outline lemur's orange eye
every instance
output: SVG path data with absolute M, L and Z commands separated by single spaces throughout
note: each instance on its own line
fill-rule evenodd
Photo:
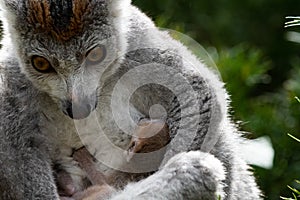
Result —
M 103 61 L 106 56 L 106 50 L 104 46 L 98 46 L 94 48 L 88 52 L 86 58 L 87 64 L 94 65 L 99 63 Z
M 53 69 L 50 63 L 46 58 L 39 56 L 33 56 L 32 59 L 32 64 L 34 68 L 38 71 L 43 73 L 47 73 L 53 70 Z

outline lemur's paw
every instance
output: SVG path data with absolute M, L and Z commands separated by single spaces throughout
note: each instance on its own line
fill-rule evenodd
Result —
M 174 171 L 179 176 L 191 176 L 191 178 L 197 180 L 203 184 L 208 191 L 214 191 L 218 194 L 222 196 L 223 195 L 222 190 L 223 187 L 222 182 L 225 178 L 225 172 L 224 168 L 222 164 L 216 157 L 211 154 L 198 151 L 189 151 L 191 152 L 186 152 L 178 154 L 171 158 L 163 168 L 169 170 Z

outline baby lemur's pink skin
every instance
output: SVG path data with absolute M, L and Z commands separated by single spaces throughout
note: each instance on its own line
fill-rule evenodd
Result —
M 94 158 L 90 154 L 86 148 L 82 148 L 73 153 L 73 156 L 74 160 L 78 162 L 79 166 L 86 172 L 87 176 L 87 177 L 90 181 L 92 185 L 92 186 L 88 188 L 82 192 L 78 192 L 73 195 L 72 198 L 76 200 L 97 200 L 106 199 L 115 191 L 114 188 L 107 184 L 107 182 L 105 176 L 100 172 L 96 170 L 96 167 L 94 162 Z
M 169 142 L 170 138 L 169 134 L 169 130 L 165 122 L 164 121 L 156 120 L 150 120 L 142 119 L 138 124 L 138 126 L 133 136 L 129 145 L 128 151 L 131 151 L 135 153 L 146 153 L 158 150 L 163 147 Z
M 80 167 L 81 168 L 87 173 L 87 177 L 90 181 L 92 185 L 102 185 L 106 184 L 106 180 L 103 174 L 96 170 L 96 167 L 94 162 L 94 158 L 90 154 L 86 148 L 82 148 L 74 152 L 73 157 L 74 160 L 77 161 Z
M 128 152 L 129 159 L 127 160 L 130 160 L 132 156 L 136 153 L 147 153 L 155 151 L 160 149 L 165 146 L 170 141 L 169 130 L 168 126 L 167 125 L 164 121 L 160 120 L 154 120 L 142 119 L 138 124 L 136 130 L 133 134 L 131 141 L 127 150 Z
M 67 174 L 62 172 L 57 176 L 58 184 L 65 192 L 66 196 L 73 196 L 71 197 L 63 197 L 60 199 L 91 200 L 97 200 L 106 199 L 115 192 L 114 185 L 115 187 L 117 177 L 123 177 L 120 179 L 130 179 L 130 174 L 122 174 L 122 172 L 117 172 L 113 174 L 106 178 L 100 171 L 97 171 L 93 158 L 85 147 L 75 151 L 73 155 L 74 160 L 78 162 L 79 166 L 86 172 L 87 178 L 91 181 L 92 186 L 81 192 L 76 192 L 72 190 L 70 176 Z M 133 134 L 127 150 L 128 162 L 133 157 L 135 153 L 147 153 L 158 150 L 166 145 L 170 140 L 169 131 L 168 127 L 164 121 L 160 120 L 154 120 L 142 119 L 138 124 L 137 128 Z M 131 180 L 124 180 L 124 183 Z

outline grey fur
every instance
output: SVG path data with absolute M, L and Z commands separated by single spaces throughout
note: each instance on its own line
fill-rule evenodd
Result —
M 0 199 L 58 199 L 52 168 L 52 164 L 59 164 L 72 175 L 79 189 L 83 187 L 85 175 L 71 158 L 72 150 L 85 145 L 97 156 L 101 157 L 109 156 L 111 152 L 93 131 L 93 127 L 84 133 L 77 133 L 73 120 L 64 114 L 65 107 L 64 103 L 69 97 L 70 92 L 76 90 L 80 97 L 89 96 L 97 89 L 98 101 L 96 112 L 105 135 L 117 146 L 125 148 L 130 139 L 119 127 L 115 120 L 111 105 L 114 89 L 122 77 L 136 67 L 149 64 L 142 72 L 137 71 L 138 79 L 125 82 L 124 87 L 131 87 L 139 81 L 148 81 L 149 76 L 154 80 L 159 80 L 161 84 L 171 85 L 176 89 L 177 95 L 157 84 L 147 84 L 135 91 L 130 100 L 130 115 L 135 122 L 143 117 L 149 117 L 149 110 L 153 104 L 160 104 L 165 108 L 172 139 L 158 171 L 152 175 L 136 183 L 131 183 L 111 198 L 114 199 L 216 199 L 220 196 L 224 199 L 260 199 L 260 192 L 247 165 L 239 156 L 235 147 L 241 139 L 236 128 L 230 120 L 227 113 L 227 95 L 220 80 L 198 60 L 181 44 L 173 40 L 168 34 L 158 30 L 151 20 L 126 0 L 90 0 L 90 8 L 83 18 L 84 26 L 70 38 L 66 37 L 64 41 L 59 41 L 47 31 L 36 31 L 42 24 L 31 24 L 25 20 L 28 16 L 28 2 L 34 0 L 2 0 L 5 33 L 0 64 L 0 87 L 1 91 L 0 106 L 0 148 Z M 86 73 L 81 57 L 94 46 L 100 44 L 105 45 L 107 49 L 107 58 L 90 73 Z M 31 65 L 30 56 L 41 55 L 50 60 L 58 75 L 46 75 L 35 71 Z M 99 167 L 108 174 L 115 171 L 98 162 Z M 69 14 L 63 23 L 70 24 Z M 119 105 L 123 105 L 122 93 L 120 94 Z M 177 80 L 184 80 L 188 85 L 182 84 Z M 115 163 L 122 162 L 115 156 Z M 117 107 L 122 114 L 123 106 Z M 195 93 L 190 92 L 190 86 Z M 130 124 L 124 123 L 130 128 Z

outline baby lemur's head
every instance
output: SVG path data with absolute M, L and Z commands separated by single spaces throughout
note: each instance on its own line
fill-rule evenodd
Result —
M 125 33 L 124 32 L 126 24 L 126 10 L 131 2 L 128 0 L 1 0 L 3 10 L 5 32 L 7 33 L 6 39 L 11 38 L 14 51 L 19 59 L 20 65 L 22 70 L 39 90 L 48 93 L 51 98 L 57 103 L 64 113 L 75 119 L 83 118 L 87 117 L 97 104 L 97 89 L 99 86 L 100 77 L 105 78 L 105 74 L 114 68 L 120 60 L 120 55 L 124 54 L 126 47 Z

